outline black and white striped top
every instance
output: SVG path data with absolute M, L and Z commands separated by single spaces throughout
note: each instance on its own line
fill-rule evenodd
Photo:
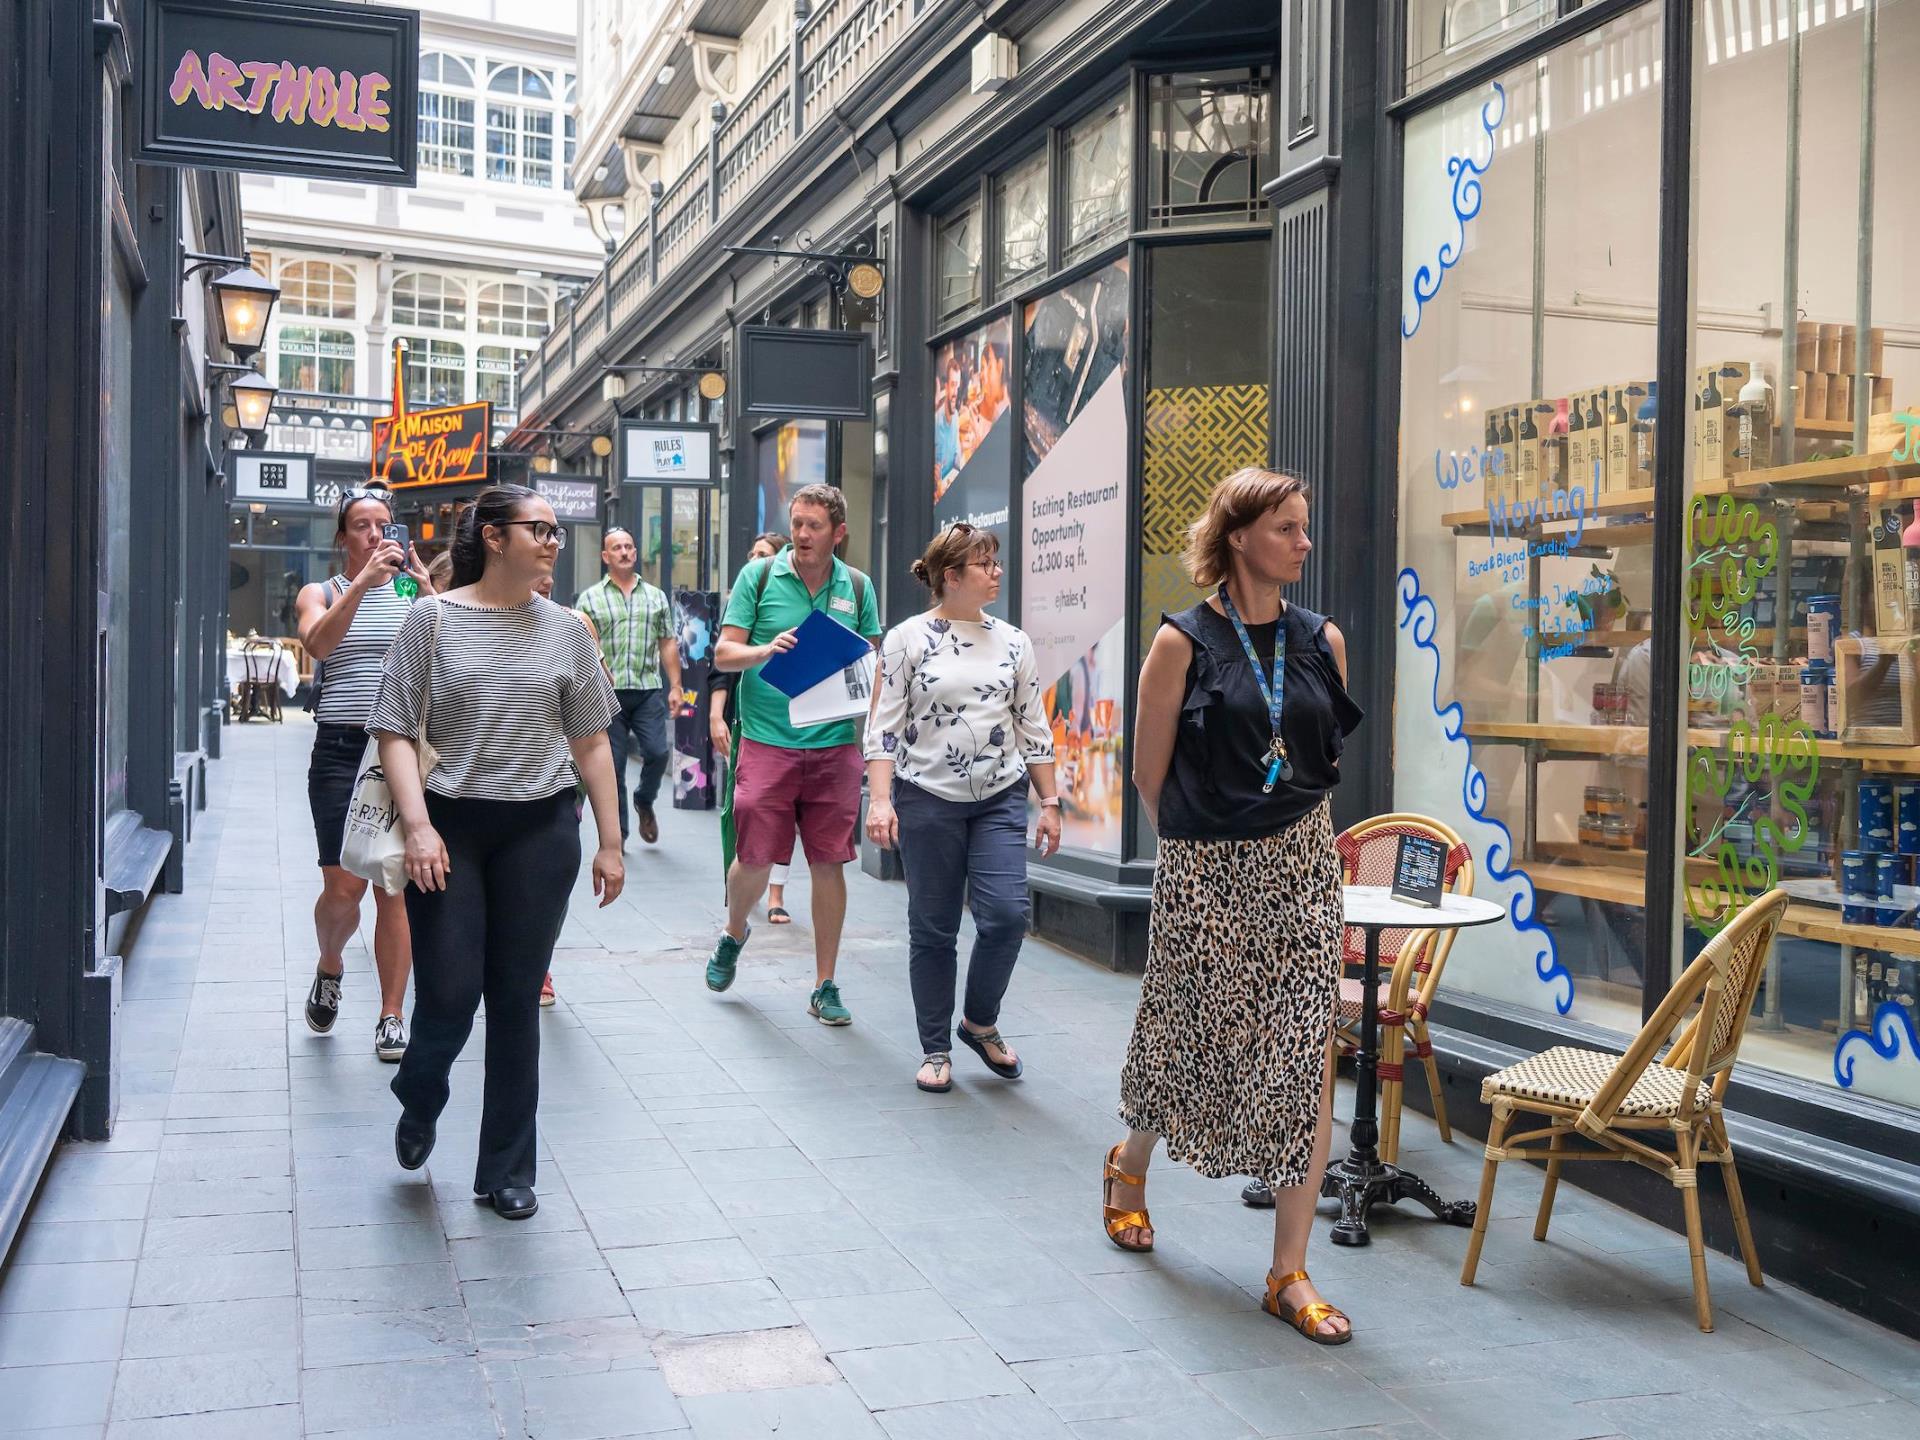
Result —
M 585 624 L 577 614 L 537 595 L 523 605 L 501 608 L 433 598 L 414 606 L 387 656 L 367 729 L 416 738 L 435 612 L 440 612 L 439 641 L 430 666 L 432 689 L 427 738 L 442 758 L 427 782 L 427 790 L 446 797 L 517 801 L 542 800 L 577 783 L 567 742 L 606 730 L 618 705 Z
M 345 635 L 322 663 L 321 696 L 314 715 L 318 724 L 365 727 L 379 687 L 384 659 L 414 602 L 398 596 L 390 582 L 370 589 L 361 599 Z M 333 606 L 340 603 L 350 583 L 337 575 L 326 582 Z

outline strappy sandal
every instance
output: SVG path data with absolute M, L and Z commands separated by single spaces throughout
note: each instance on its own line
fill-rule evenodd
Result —
M 988 1053 L 987 1046 L 992 1045 L 998 1047 L 1004 1053 L 1010 1050 L 996 1028 L 984 1032 L 974 1033 L 963 1024 L 958 1027 L 959 1039 L 978 1055 L 991 1071 L 1001 1078 L 1011 1080 L 1020 1078 L 1023 1072 L 1023 1065 L 1017 1054 L 1011 1065 L 995 1061 Z
M 1279 1299 L 1280 1291 L 1297 1282 L 1310 1279 L 1306 1270 L 1297 1270 L 1280 1277 L 1268 1273 L 1266 1295 L 1261 1306 L 1267 1313 L 1297 1329 L 1304 1337 L 1315 1344 L 1331 1346 L 1347 1343 L 1353 1336 L 1351 1318 L 1338 1308 L 1323 1300 L 1312 1301 L 1296 1310 Z M 1319 1327 L 1327 1321 L 1336 1318 L 1348 1321 L 1348 1329 L 1324 1334 Z
M 1144 1187 L 1146 1177 L 1127 1174 L 1119 1169 L 1117 1162 L 1120 1146 L 1116 1144 L 1109 1152 L 1104 1169 L 1103 1182 L 1103 1222 L 1109 1239 L 1121 1250 L 1136 1253 L 1145 1253 L 1153 1250 L 1152 1225 L 1147 1209 L 1123 1210 L 1111 1205 L 1112 1186 L 1115 1182 Z M 1146 1232 L 1145 1240 L 1126 1241 L 1120 1237 L 1129 1230 Z
M 930 1064 L 936 1065 L 936 1073 L 944 1071 L 946 1078 L 939 1083 L 931 1084 L 916 1077 L 916 1084 L 919 1089 L 931 1093 L 946 1093 L 952 1089 L 951 1066 L 951 1056 L 946 1052 L 932 1052 L 924 1056 L 921 1069 Z

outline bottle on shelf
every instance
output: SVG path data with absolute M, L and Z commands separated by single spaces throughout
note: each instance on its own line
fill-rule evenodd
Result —
M 1513 424 L 1514 414 L 1513 406 L 1501 408 L 1499 439 L 1502 461 L 1502 493 L 1510 503 L 1518 498 L 1519 492 L 1517 441 Z
M 1581 397 L 1576 393 L 1566 404 L 1565 419 L 1565 465 L 1563 483 L 1568 487 L 1588 485 L 1587 438 Z
M 1521 407 L 1521 420 L 1518 436 L 1519 483 L 1518 492 L 1522 500 L 1529 500 L 1540 494 L 1542 448 L 1540 432 L 1535 422 L 1535 405 L 1528 404 Z
M 1542 433 L 1540 475 L 1540 493 L 1545 499 L 1566 488 L 1567 434 L 1568 427 L 1567 401 L 1541 401 L 1535 407 L 1540 417 Z
M 1763 375 L 1757 369 L 1739 390 L 1737 398 L 1738 422 L 1735 455 L 1743 462 L 1740 468 L 1747 470 L 1759 470 L 1771 467 L 1772 414 L 1771 391 Z
M 1654 471 L 1658 399 L 1656 381 L 1648 381 L 1645 395 L 1631 426 L 1631 461 L 1633 476 L 1633 488 L 1651 488 L 1654 483 Z

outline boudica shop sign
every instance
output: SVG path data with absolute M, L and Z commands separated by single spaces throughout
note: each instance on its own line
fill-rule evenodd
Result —
M 411 411 L 373 420 L 372 476 L 397 489 L 486 479 L 488 472 L 488 444 L 491 431 L 490 402 L 479 402 L 452 407 Z
M 149 0 L 142 52 L 142 133 L 139 160 L 155 163 L 349 179 L 411 186 L 415 179 L 418 18 L 414 11 L 333 0 Z

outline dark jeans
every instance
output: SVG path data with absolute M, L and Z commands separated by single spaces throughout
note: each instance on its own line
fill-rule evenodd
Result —
M 896 778 L 893 797 L 899 824 L 899 846 L 908 892 L 910 979 L 923 1054 L 951 1050 L 957 959 L 956 942 L 964 899 L 974 916 L 976 935 L 968 969 L 963 1016 L 977 1027 L 994 1027 L 1028 924 L 1026 833 L 1028 783 L 1022 780 L 985 799 L 972 802 L 949 801 Z
M 664 689 L 620 689 L 615 692 L 620 707 L 608 730 L 616 779 L 621 834 L 624 840 L 629 834 L 629 816 L 625 777 L 630 737 L 642 758 L 641 778 L 633 797 L 638 806 L 651 807 L 655 802 L 668 766 L 671 751 L 668 730 L 669 711 Z
M 516 802 L 447 798 L 427 793 L 428 813 L 447 849 L 451 864 L 444 891 L 424 892 L 410 884 L 404 892 L 413 946 L 414 1003 L 411 1040 L 390 1088 L 409 1114 L 435 1120 L 448 1102 L 450 1070 L 465 1045 L 483 997 L 486 1005 L 484 1086 L 475 1192 L 534 1185 L 540 1038 L 539 993 L 580 867 L 580 842 L 573 792 L 570 788 L 540 801 Z

